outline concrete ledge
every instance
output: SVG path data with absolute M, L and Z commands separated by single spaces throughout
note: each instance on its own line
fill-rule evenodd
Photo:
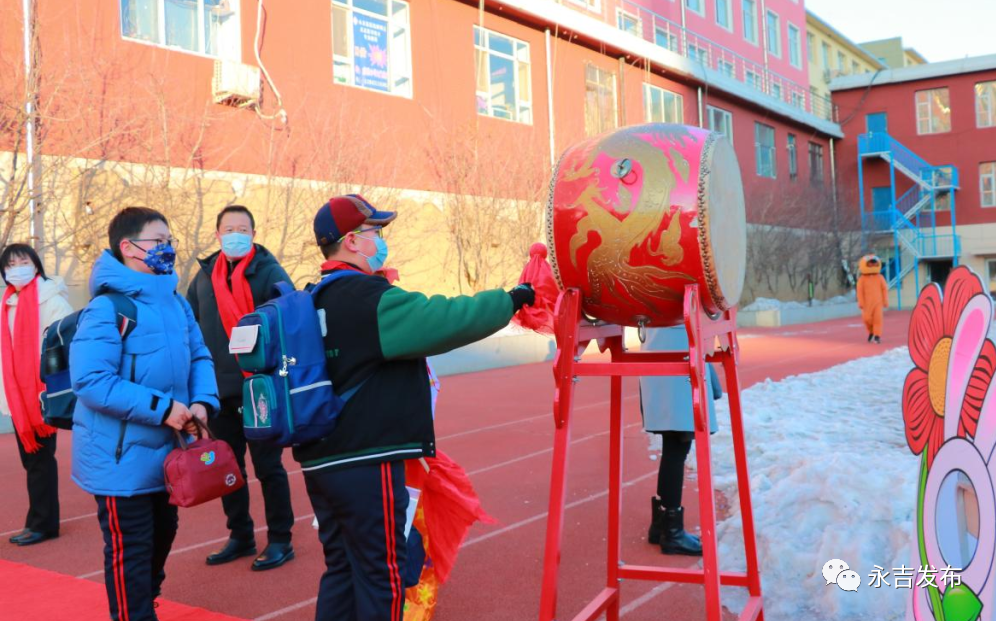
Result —
M 861 315 L 856 303 L 845 303 L 810 307 L 789 307 L 778 309 L 755 311 L 739 311 L 737 317 L 738 327 L 776 327 L 808 323 L 813 323 L 835 319 Z

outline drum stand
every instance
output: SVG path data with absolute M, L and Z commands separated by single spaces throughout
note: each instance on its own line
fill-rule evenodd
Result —
M 620 608 L 620 582 L 625 579 L 703 584 L 706 596 L 706 620 L 722 621 L 720 585 L 747 587 L 750 597 L 738 621 L 763 621 L 761 589 L 752 512 L 737 363 L 739 355 L 734 311 L 725 312 L 718 320 L 711 320 L 700 309 L 697 285 L 687 285 L 684 298 L 684 314 L 689 343 L 689 352 L 626 352 L 622 325 L 592 324 L 581 316 L 581 291 L 572 288 L 562 292 L 556 308 L 556 336 L 558 349 L 554 363 L 556 390 L 554 402 L 555 437 L 539 621 L 553 621 L 555 616 L 566 494 L 566 482 L 574 386 L 581 376 L 610 377 L 610 441 L 606 588 L 574 617 L 574 621 L 593 621 L 604 614 L 607 621 L 618 621 Z M 624 376 L 677 376 L 691 379 L 704 570 L 627 565 L 621 561 L 620 526 L 622 507 L 622 380 Z M 746 553 L 747 573 L 719 572 L 714 494 L 710 463 L 710 439 L 708 418 L 705 362 L 722 363 L 728 389 L 738 485 Z M 596 341 L 601 351 L 611 352 L 611 362 L 581 362 L 581 354 L 591 341 Z M 712 344 L 718 336 L 720 349 L 712 354 Z

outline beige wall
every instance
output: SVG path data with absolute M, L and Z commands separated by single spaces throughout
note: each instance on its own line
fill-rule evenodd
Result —
M 809 74 L 811 87 L 819 96 L 830 97 L 828 81 L 841 75 L 848 75 L 875 71 L 878 67 L 864 54 L 852 44 L 843 40 L 818 20 L 808 17 L 807 22 L 807 46 L 809 39 L 808 35 L 812 35 L 812 46 L 809 55 Z M 829 45 L 829 73 L 824 65 L 822 48 L 824 44 Z M 838 53 L 844 54 L 844 71 L 840 70 L 838 64 Z M 853 63 L 857 63 L 857 71 L 854 70 Z

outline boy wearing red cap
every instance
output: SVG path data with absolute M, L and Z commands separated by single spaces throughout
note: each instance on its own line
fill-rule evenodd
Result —
M 316 304 L 321 321 L 329 375 L 339 395 L 360 387 L 344 406 L 334 432 L 321 440 L 294 448 L 294 458 L 301 463 L 308 492 L 319 523 L 319 535 L 325 551 L 326 570 L 321 579 L 315 621 L 402 621 L 405 589 L 402 580 L 406 557 L 404 528 L 408 501 L 403 460 L 435 455 L 430 386 L 425 357 L 440 354 L 481 339 L 506 326 L 516 311 L 535 300 L 531 285 L 520 285 L 508 292 L 498 289 L 460 297 L 427 296 L 397 288 L 375 273 L 382 268 L 389 252 L 381 230 L 396 218 L 396 213 L 377 210 L 359 195 L 335 197 L 321 207 L 314 220 L 316 240 L 326 260 L 322 267 L 323 275 L 346 269 L 356 274 L 331 283 L 317 295 Z

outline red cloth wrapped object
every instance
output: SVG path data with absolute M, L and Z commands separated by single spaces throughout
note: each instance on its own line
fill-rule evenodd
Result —
M 422 531 L 428 541 L 427 552 L 433 563 L 436 577 L 441 585 L 446 581 L 454 565 L 458 551 L 471 526 L 477 521 L 487 524 L 497 524 L 496 520 L 484 511 L 469 479 L 463 469 L 439 450 L 434 458 L 425 458 L 430 470 L 426 472 L 418 460 L 406 461 L 406 485 L 422 490 L 419 502 L 423 510 L 426 531 Z
M 552 269 L 546 259 L 548 254 L 547 247 L 541 243 L 535 243 L 529 249 L 530 258 L 523 271 L 518 283 L 530 283 L 536 294 L 535 303 L 531 306 L 524 306 L 513 318 L 513 322 L 522 327 L 546 334 L 554 334 L 554 311 L 560 291 L 555 279 Z

